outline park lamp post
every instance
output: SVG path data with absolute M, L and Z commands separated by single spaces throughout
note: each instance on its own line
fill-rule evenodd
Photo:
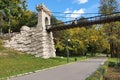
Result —
M 3 17 L 2 10 L 0 10 L 0 36 L 2 36 L 2 29 L 3 21 Z
M 69 63 L 69 55 L 68 44 L 70 41 L 70 39 L 67 39 L 67 44 L 66 48 L 67 54 L 67 63 Z
M 11 10 L 10 12 L 11 6 L 9 1 L 9 7 L 8 5 L 9 12 L 8 10 L 9 16 L 8 27 L 9 27 L 8 29 L 9 41 L 10 39 L 10 30 L 11 32 L 10 27 L 10 16 Z

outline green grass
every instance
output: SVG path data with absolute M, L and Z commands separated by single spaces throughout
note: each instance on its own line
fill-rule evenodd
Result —
M 120 59 L 116 58 L 110 58 L 109 57 L 108 62 L 116 62 Z
M 63 58 L 58 57 L 54 58 L 45 59 L 41 58 L 37 58 L 31 55 L 30 55 L 20 52 L 10 49 L 7 49 L 3 47 L 0 45 L 0 78 L 4 78 L 15 75 L 29 72 L 33 72 L 37 70 L 41 70 L 47 68 L 59 65 L 65 64 L 67 63 L 67 59 L 65 57 Z M 77 60 L 82 60 L 86 58 L 83 57 L 77 57 Z M 72 57 L 71 59 L 70 57 L 70 62 L 74 62 L 74 57 Z
M 0 58 L 0 78 L 5 77 L 6 77 L 19 74 L 22 73 L 30 72 L 34 72 L 36 70 L 40 70 L 46 68 L 47 68 L 58 65 L 65 64 L 66 62 L 66 60 L 64 59 L 56 58 L 44 59 L 40 58 L 36 58 L 30 55 L 20 55 L 15 57 Z
M 43 69 L 59 65 L 64 64 L 68 63 L 66 62 L 66 58 L 62 58 L 62 59 L 58 57 L 56 58 L 45 59 L 41 58 L 35 58 L 34 56 L 28 55 L 13 55 L 13 56 L 0 58 L 0 78 L 5 77 L 6 77 L 19 74 L 29 72 L 34 72 L 34 71 Z M 72 58 L 70 58 L 70 62 L 72 62 L 75 60 Z M 82 58 L 78 58 L 78 60 L 80 60 L 84 59 L 83 56 Z

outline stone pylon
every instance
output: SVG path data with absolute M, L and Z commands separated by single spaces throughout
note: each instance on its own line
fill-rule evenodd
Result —
M 37 29 L 41 31 L 42 32 L 41 35 L 42 42 L 41 45 L 42 46 L 41 53 L 42 53 L 44 58 L 53 57 L 57 56 L 55 55 L 55 51 L 53 39 L 53 35 L 52 32 L 48 32 L 46 31 L 47 25 L 50 25 L 51 17 L 51 13 L 49 9 L 42 3 L 41 5 L 37 5 L 36 8 L 38 12 L 38 20 Z

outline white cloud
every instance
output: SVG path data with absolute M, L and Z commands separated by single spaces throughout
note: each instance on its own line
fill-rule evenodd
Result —
M 88 2 L 88 0 L 75 0 L 73 3 L 83 4 Z
M 64 13 L 71 13 L 72 11 L 68 8 L 67 8 Z
M 65 15 L 67 16 L 65 17 L 69 17 L 66 19 L 70 19 L 68 20 L 78 18 L 83 14 L 85 13 L 85 9 L 82 9 L 82 8 L 78 10 L 75 10 L 73 11 L 68 8 L 67 8 L 65 12 L 63 13 L 70 13 Z
M 85 10 L 86 9 L 80 9 L 78 10 L 74 10 L 72 15 L 71 13 L 71 17 L 76 18 L 81 16 L 81 14 L 83 14 Z

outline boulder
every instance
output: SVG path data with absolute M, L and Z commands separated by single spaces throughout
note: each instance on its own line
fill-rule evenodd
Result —
M 23 31 L 29 31 L 31 29 L 27 26 L 22 26 L 20 30 Z

